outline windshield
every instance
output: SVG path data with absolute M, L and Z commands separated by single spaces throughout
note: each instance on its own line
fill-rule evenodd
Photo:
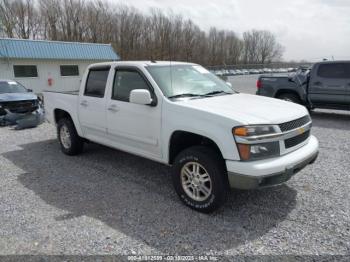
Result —
M 4 82 L 0 82 L 0 94 L 9 93 L 21 93 L 28 92 L 28 90 L 24 87 L 18 83 L 14 81 L 8 81 Z
M 204 95 L 234 93 L 231 87 L 226 83 L 201 66 L 195 65 L 172 65 L 160 66 L 157 65 L 153 66 L 147 66 L 147 69 L 162 91 L 165 96 L 169 98 L 184 96 L 202 96 Z

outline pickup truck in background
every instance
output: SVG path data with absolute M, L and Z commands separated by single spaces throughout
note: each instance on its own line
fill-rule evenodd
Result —
M 44 92 L 46 116 L 49 122 L 56 125 L 58 137 L 63 153 L 73 156 L 82 152 L 85 141 L 91 141 L 172 166 L 172 178 L 175 189 L 181 200 L 190 207 L 201 212 L 211 212 L 223 204 L 229 188 L 250 189 L 280 184 L 288 180 L 295 174 L 309 164 L 314 162 L 318 154 L 318 141 L 311 133 L 311 119 L 305 107 L 279 100 L 251 95 L 237 93 L 226 83 L 197 64 L 174 62 L 123 61 L 90 65 L 84 75 L 78 92 L 64 93 Z
M 350 110 L 350 61 L 328 61 L 314 64 L 310 70 L 299 70 L 293 74 L 283 76 L 273 75 L 272 76 L 264 75 L 260 76 L 257 82 L 257 95 L 265 96 L 282 99 L 303 105 L 310 109 L 320 108 L 346 110 Z

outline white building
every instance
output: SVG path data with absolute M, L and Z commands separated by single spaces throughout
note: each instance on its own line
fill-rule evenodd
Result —
M 71 91 L 75 90 L 79 87 L 82 75 L 89 64 L 98 62 L 119 60 L 118 56 L 115 52 L 110 44 L 103 44 L 85 43 L 31 40 L 0 38 L 0 79 L 12 79 L 22 84 L 36 93 L 40 93 L 44 90 L 61 91 Z

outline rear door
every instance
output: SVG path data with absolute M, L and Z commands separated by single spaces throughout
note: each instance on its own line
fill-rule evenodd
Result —
M 348 90 L 349 78 L 346 72 L 347 64 L 343 62 L 336 63 L 332 62 L 333 63 L 322 63 L 315 66 L 312 71 L 311 74 L 309 86 L 309 97 L 311 101 L 314 105 L 325 106 L 346 106 L 346 97 L 348 94 Z
M 102 138 L 106 136 L 106 119 L 105 106 L 106 102 L 105 95 L 106 88 L 110 67 L 98 67 L 94 68 L 90 68 L 86 80 L 85 88 L 80 93 L 78 106 L 79 118 L 80 124 L 85 137 L 98 141 Z

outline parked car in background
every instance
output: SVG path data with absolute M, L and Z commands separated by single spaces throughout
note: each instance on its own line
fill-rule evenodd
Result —
M 15 81 L 11 80 L 0 80 L 0 126 L 10 125 L 15 127 L 16 129 L 20 129 L 34 127 L 42 123 L 44 119 L 44 115 L 40 100 L 30 89 L 27 89 L 19 83 Z
M 281 99 L 296 103 L 301 104 L 311 109 L 316 108 L 341 109 L 346 110 L 350 110 L 350 61 L 328 61 L 314 64 L 311 69 L 301 68 L 294 74 L 286 75 L 271 75 L 273 76 L 264 75 L 260 76 L 257 82 L 257 95 L 272 97 Z
M 318 141 L 311 133 L 311 119 L 306 109 L 302 106 L 273 99 L 234 92 L 230 86 L 202 67 L 196 64 L 175 62 L 131 62 L 124 61 L 90 65 L 83 77 L 79 91 L 75 93 L 66 93 L 44 92 L 47 119 L 57 127 L 58 139 L 64 154 L 75 155 L 82 152 L 85 140 L 91 141 L 128 152 L 172 166 L 172 178 L 175 189 L 182 201 L 191 208 L 203 212 L 211 212 L 223 204 L 229 188 L 251 189 L 279 184 L 285 182 L 307 165 L 314 162 L 318 153 Z

